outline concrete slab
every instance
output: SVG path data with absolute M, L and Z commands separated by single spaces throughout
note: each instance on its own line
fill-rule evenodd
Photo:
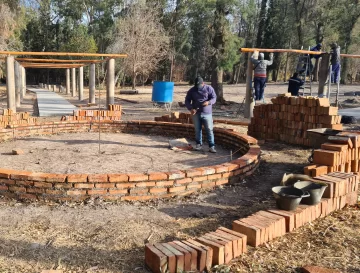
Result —
M 74 113 L 72 112 L 78 108 L 72 104 L 65 99 L 61 96 L 53 92 L 44 89 L 28 88 L 29 91 L 36 93 L 37 97 L 38 106 L 39 112 L 40 117 L 57 116 L 70 115 Z
M 358 108 L 353 108 L 341 109 L 338 111 L 339 115 L 346 116 L 352 116 L 356 118 L 357 120 L 360 119 L 360 107 L 356 107 Z

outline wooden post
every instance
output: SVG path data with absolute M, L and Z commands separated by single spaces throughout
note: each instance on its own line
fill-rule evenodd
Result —
M 109 104 L 114 104 L 115 85 L 115 59 L 109 59 L 107 63 L 107 87 L 106 85 L 107 92 L 106 103 L 106 107 L 107 109 Z
M 74 68 L 72 68 L 72 97 L 75 97 L 76 93 L 76 69 Z
M 69 95 L 70 93 L 70 70 L 68 67 L 66 70 L 66 95 Z
M 245 118 L 249 118 L 253 117 L 253 111 L 255 103 L 252 92 L 253 69 L 253 66 L 251 60 L 251 52 L 249 52 L 248 55 L 247 69 L 246 88 L 245 108 L 244 115 Z
M 83 67 L 80 67 L 79 70 L 79 99 L 80 101 L 83 100 L 84 87 L 83 78 Z
M 7 96 L 7 108 L 12 110 L 12 111 L 16 112 L 16 107 L 15 88 L 14 68 L 14 57 L 12 56 L 7 56 L 6 59 L 6 76 Z
M 21 105 L 21 82 L 20 67 L 19 63 L 15 61 L 14 65 L 15 79 L 15 84 L 16 102 L 16 107 L 20 107 Z
M 95 64 L 91 64 L 89 68 L 90 72 L 89 70 L 89 103 L 95 103 Z
M 24 98 L 26 94 L 26 69 L 23 67 L 21 67 L 22 71 L 22 97 Z
M 327 77 L 330 76 L 328 72 L 329 70 L 330 58 L 330 54 L 323 54 L 320 65 L 319 74 L 319 83 L 318 96 L 321 97 L 327 95 L 326 85 L 326 81 L 328 80 L 331 81 L 331 78 Z

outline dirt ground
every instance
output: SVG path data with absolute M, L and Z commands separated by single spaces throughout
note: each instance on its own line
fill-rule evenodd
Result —
M 154 135 L 142 135 L 111 133 L 102 133 L 100 136 L 100 152 L 99 149 L 99 133 L 77 133 L 75 134 L 64 134 L 49 136 L 43 136 L 20 139 L 4 143 L 0 143 L 0 160 L 2 168 L 8 168 L 20 170 L 30 170 L 36 172 L 69 173 L 138 173 L 157 171 L 173 171 L 198 167 L 221 164 L 230 161 L 230 150 L 223 149 L 219 144 L 216 148 L 217 154 L 208 153 L 208 148 L 205 144 L 202 151 L 197 151 L 169 150 L 169 142 L 172 138 Z M 21 155 L 12 155 L 12 149 L 19 149 L 25 153 Z M 192 141 L 189 143 L 195 146 L 195 142 Z
M 309 149 L 278 143 L 267 142 L 261 146 L 262 151 L 260 167 L 254 174 L 235 185 L 227 185 L 212 191 L 201 192 L 189 197 L 155 201 L 144 203 L 106 203 L 100 200 L 90 200 L 84 203 L 75 204 L 37 203 L 29 204 L 0 198 L 0 273 L 36 273 L 46 269 L 58 269 L 68 273 L 96 272 L 101 273 L 149 273 L 144 266 L 144 242 L 151 243 L 190 238 L 214 230 L 220 225 L 230 227 L 233 220 L 241 218 L 259 210 L 275 206 L 270 188 L 278 184 L 284 172 L 301 173 L 310 153 Z M 321 265 L 351 273 L 360 272 L 360 211 L 358 207 L 352 207 L 318 220 L 256 249 L 249 247 L 249 252 L 234 261 L 230 266 L 230 272 L 300 272 L 299 267 L 308 264 Z M 116 102 L 124 106 L 124 120 L 149 119 L 167 113 L 162 109 L 154 108 L 151 102 L 151 87 L 139 88 L 140 95 L 117 95 Z M 245 85 L 225 86 L 225 99 L 237 102 L 225 107 L 215 106 L 214 116 L 221 118 L 233 118 L 243 99 L 245 92 Z M 276 84 L 268 84 L 266 91 L 267 98 L 286 91 L 286 85 Z M 175 88 L 174 101 L 182 101 L 189 86 L 180 86 Z M 32 112 L 33 95 L 27 94 L 25 108 Z M 219 125 L 216 126 L 233 128 L 246 134 L 246 127 Z M 360 91 L 360 85 L 344 87 L 344 90 Z M 72 103 L 85 105 L 86 101 L 80 102 L 76 99 L 65 95 Z M 83 149 L 78 145 L 60 144 L 69 149 Z M 3 94 L 0 100 L 1 107 L 7 106 Z M 135 100 L 140 103 L 131 103 L 120 100 L 122 98 Z M 173 109 L 184 109 L 174 105 Z M 103 106 L 104 91 L 101 95 Z M 47 120 L 60 120 L 57 118 L 51 118 Z M 70 136 L 76 141 L 75 135 Z

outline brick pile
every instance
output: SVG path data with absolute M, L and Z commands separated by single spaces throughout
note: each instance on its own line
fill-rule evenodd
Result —
M 61 121 L 90 121 L 94 120 L 99 121 L 97 120 L 106 121 L 112 121 L 121 120 L 122 111 L 121 109 L 121 105 L 109 105 L 109 110 L 74 110 L 73 115 L 71 116 L 62 116 Z
M 171 114 L 164 115 L 160 117 L 155 117 L 154 119 L 155 121 L 166 122 L 170 122 L 186 124 L 192 124 L 192 115 L 189 113 L 172 112 Z
M 147 266 L 152 272 L 157 273 L 165 272 L 174 273 L 188 271 L 209 271 L 213 266 L 224 264 L 246 252 L 246 245 L 256 247 L 272 240 L 296 229 L 321 217 L 324 217 L 334 211 L 342 209 L 347 205 L 353 205 L 357 203 L 357 196 L 359 181 L 359 177 L 354 174 L 336 172 L 317 177 L 319 181 L 327 184 L 328 186 L 320 203 L 316 205 L 299 205 L 297 209 L 293 211 L 286 211 L 274 208 L 271 208 L 265 211 L 260 211 L 245 218 L 240 219 L 233 222 L 232 230 L 221 227 L 214 232 L 210 232 L 197 238 L 184 241 L 174 241 L 169 243 L 147 244 L 145 247 L 145 262 Z
M 30 117 L 30 113 L 26 112 L 14 113 L 13 110 L 9 109 L 3 109 L 3 113 L 0 117 L 0 126 L 1 128 L 5 128 L 12 125 L 31 125 L 36 123 L 38 119 L 34 117 Z
M 338 171 L 349 173 L 352 172 L 360 172 L 360 134 L 356 132 L 342 132 L 334 136 L 328 137 L 328 142 L 322 144 L 320 149 L 315 150 L 313 156 L 313 164 L 308 166 L 304 168 L 304 173 L 310 176 L 314 177 L 331 172 Z
M 295 97 L 285 94 L 271 99 L 272 104 L 262 104 L 254 107 L 254 115 L 248 127 L 248 135 L 252 136 L 258 139 L 268 139 L 279 140 L 287 143 L 310 146 L 310 142 L 307 136 L 307 130 L 311 129 L 328 128 L 342 130 L 341 118 L 338 114 L 338 107 L 331 107 L 327 98 L 301 97 Z

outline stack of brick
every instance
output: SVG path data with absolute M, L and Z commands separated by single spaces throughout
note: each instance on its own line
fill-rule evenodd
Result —
M 4 109 L 3 111 L 3 115 L 0 115 L 0 127 L 6 128 L 6 127 L 14 125 L 32 125 L 36 123 L 37 122 L 37 118 L 32 117 L 31 118 L 29 113 L 27 112 L 14 113 L 13 110 L 9 109 Z
M 192 115 L 189 113 L 172 112 L 171 114 L 160 116 L 162 117 L 155 117 L 154 119 L 155 121 L 166 122 L 170 122 L 186 124 L 192 124 Z
M 272 139 L 294 144 L 310 146 L 310 142 L 307 136 L 307 130 L 321 128 L 342 129 L 341 118 L 338 114 L 338 107 L 331 107 L 327 98 L 301 97 L 293 97 L 285 94 L 271 99 L 272 104 L 262 104 L 254 107 L 254 115 L 248 127 L 248 135 L 252 136 L 259 139 Z
M 208 233 L 193 240 L 181 241 L 175 241 L 168 243 L 157 244 L 153 245 L 149 244 L 145 245 L 145 262 L 147 266 L 152 272 L 157 273 L 165 272 L 174 273 L 192 271 L 209 272 L 213 266 L 224 264 L 246 252 L 246 244 L 255 247 L 261 245 L 296 229 L 321 217 L 324 217 L 334 211 L 342 209 L 347 205 L 355 205 L 357 202 L 357 196 L 359 180 L 357 175 L 337 172 L 326 174 L 315 178 L 320 182 L 328 185 L 321 201 L 316 205 L 299 205 L 295 211 L 286 211 L 274 208 L 258 212 L 245 218 L 234 221 L 232 230 L 222 227 L 215 231 Z
M 62 116 L 61 121 L 90 121 L 94 120 L 97 121 L 99 120 L 104 121 L 108 121 L 121 120 L 122 111 L 121 109 L 121 105 L 109 105 L 109 110 L 74 110 L 73 115 L 74 116 Z
M 321 145 L 321 149 L 314 150 L 313 160 L 313 164 L 304 168 L 304 173 L 308 175 L 313 177 L 317 176 L 331 172 L 337 171 L 344 172 L 359 172 L 360 168 L 360 135 L 355 132 L 341 132 L 336 136 L 332 136 L 328 137 L 328 142 Z

